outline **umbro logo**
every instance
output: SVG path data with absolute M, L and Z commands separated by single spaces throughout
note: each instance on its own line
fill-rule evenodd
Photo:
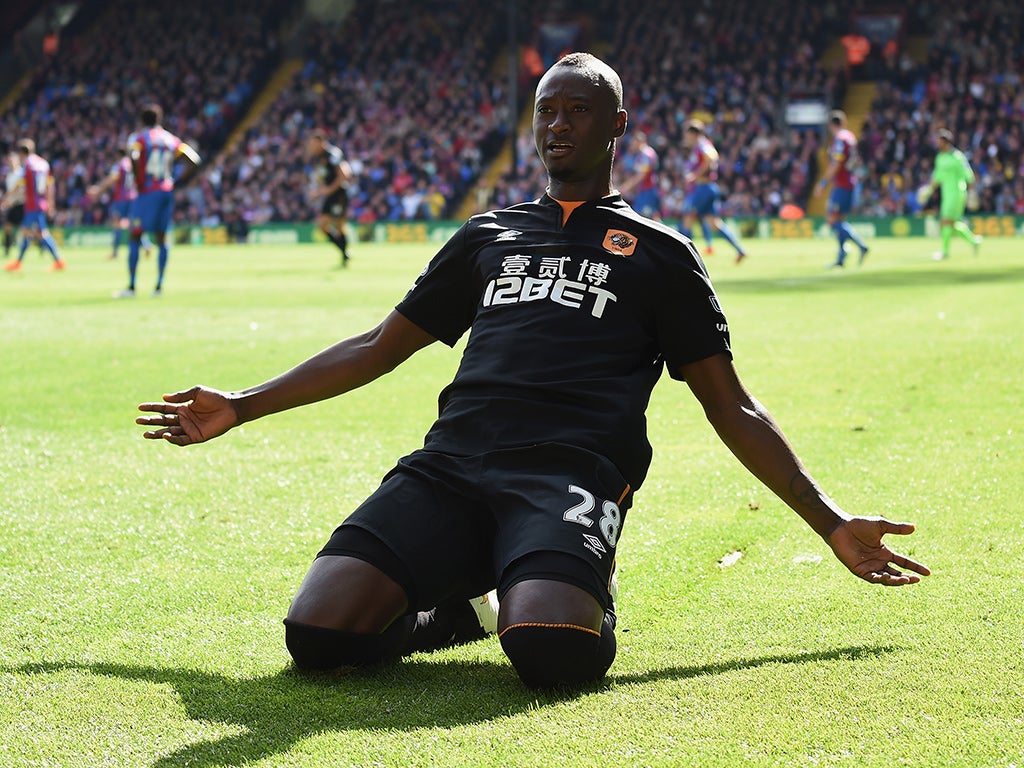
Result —
M 508 229 L 497 235 L 495 242 L 513 241 L 519 236 L 523 234 L 520 230 Z
M 607 551 L 601 540 L 594 536 L 583 532 L 584 546 L 593 553 L 600 559 Z

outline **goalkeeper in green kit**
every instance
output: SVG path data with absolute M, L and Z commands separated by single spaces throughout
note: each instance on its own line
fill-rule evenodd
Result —
M 936 133 L 937 153 L 931 181 L 919 191 L 919 201 L 924 204 L 937 186 L 941 189 L 940 218 L 942 249 L 934 258 L 940 260 L 949 258 L 951 241 L 954 233 L 971 244 L 976 256 L 981 242 L 981 237 L 974 234 L 963 219 L 966 208 L 977 209 L 977 194 L 974 188 L 975 176 L 969 162 L 963 152 L 954 146 L 952 132 L 942 128 Z

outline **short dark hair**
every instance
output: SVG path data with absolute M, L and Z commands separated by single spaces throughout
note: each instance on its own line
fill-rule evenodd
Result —
M 162 122 L 163 112 L 162 108 L 157 103 L 149 103 L 144 106 L 141 113 L 141 118 L 142 124 L 148 127 L 154 127 Z
M 829 117 L 829 122 L 833 125 L 842 126 L 846 121 L 847 117 L 844 111 L 836 109 L 830 112 Z
M 29 138 L 23 138 L 17 142 L 16 147 L 17 151 L 22 154 L 27 156 L 33 154 L 35 151 L 35 142 Z
M 621 79 L 615 70 L 608 64 L 592 54 L 583 52 L 574 52 L 565 55 L 554 63 L 551 67 L 565 67 L 574 69 L 587 76 L 593 81 L 608 88 L 613 95 L 616 108 L 621 110 L 623 105 L 623 89 Z
M 693 133 L 704 134 L 706 128 L 705 124 L 701 119 L 694 118 L 687 121 L 685 125 L 685 130 Z

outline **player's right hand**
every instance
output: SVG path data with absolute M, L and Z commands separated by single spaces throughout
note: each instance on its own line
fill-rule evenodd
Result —
M 156 415 L 138 416 L 135 423 L 154 428 L 142 433 L 145 439 L 160 439 L 181 446 L 204 442 L 223 434 L 239 423 L 239 416 L 228 393 L 202 386 L 195 386 L 187 390 L 163 395 L 163 402 L 140 403 L 138 410 Z

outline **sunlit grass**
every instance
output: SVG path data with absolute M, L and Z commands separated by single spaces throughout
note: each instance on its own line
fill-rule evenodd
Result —
M 619 654 L 606 683 L 575 696 L 537 695 L 522 687 L 493 639 L 367 672 L 303 678 L 290 670 L 280 620 L 310 560 L 337 523 L 372 489 L 398 456 L 417 446 L 435 414 L 437 393 L 455 371 L 459 353 L 435 344 L 374 385 L 339 399 L 248 424 L 210 445 L 186 449 L 144 442 L 134 422 L 136 403 L 199 382 L 236 389 L 268 378 L 343 336 L 371 327 L 400 299 L 433 251 L 429 245 L 360 245 L 349 270 L 336 270 L 331 247 L 175 247 L 163 298 L 146 295 L 155 265 L 144 261 L 138 299 L 110 299 L 124 283 L 123 264 L 104 261 L 102 251 L 70 251 L 66 273 L 52 274 L 31 253 L 23 271 L 0 279 L 0 766 L 527 766 L 1024 765 L 1024 550 L 1021 291 L 1024 269 L 1017 240 L 987 240 L 981 256 L 933 263 L 926 240 L 877 240 L 865 267 L 826 272 L 833 246 L 825 241 L 751 241 L 751 259 L 736 268 L 722 250 L 707 261 L 731 324 L 736 364 L 749 388 L 769 407 L 818 481 L 849 511 L 915 521 L 919 532 L 893 545 L 931 565 L 934 575 L 915 587 L 889 591 L 854 580 L 801 522 L 742 469 L 717 440 L 685 386 L 664 378 L 648 412 L 655 464 L 628 517 L 620 550 Z

